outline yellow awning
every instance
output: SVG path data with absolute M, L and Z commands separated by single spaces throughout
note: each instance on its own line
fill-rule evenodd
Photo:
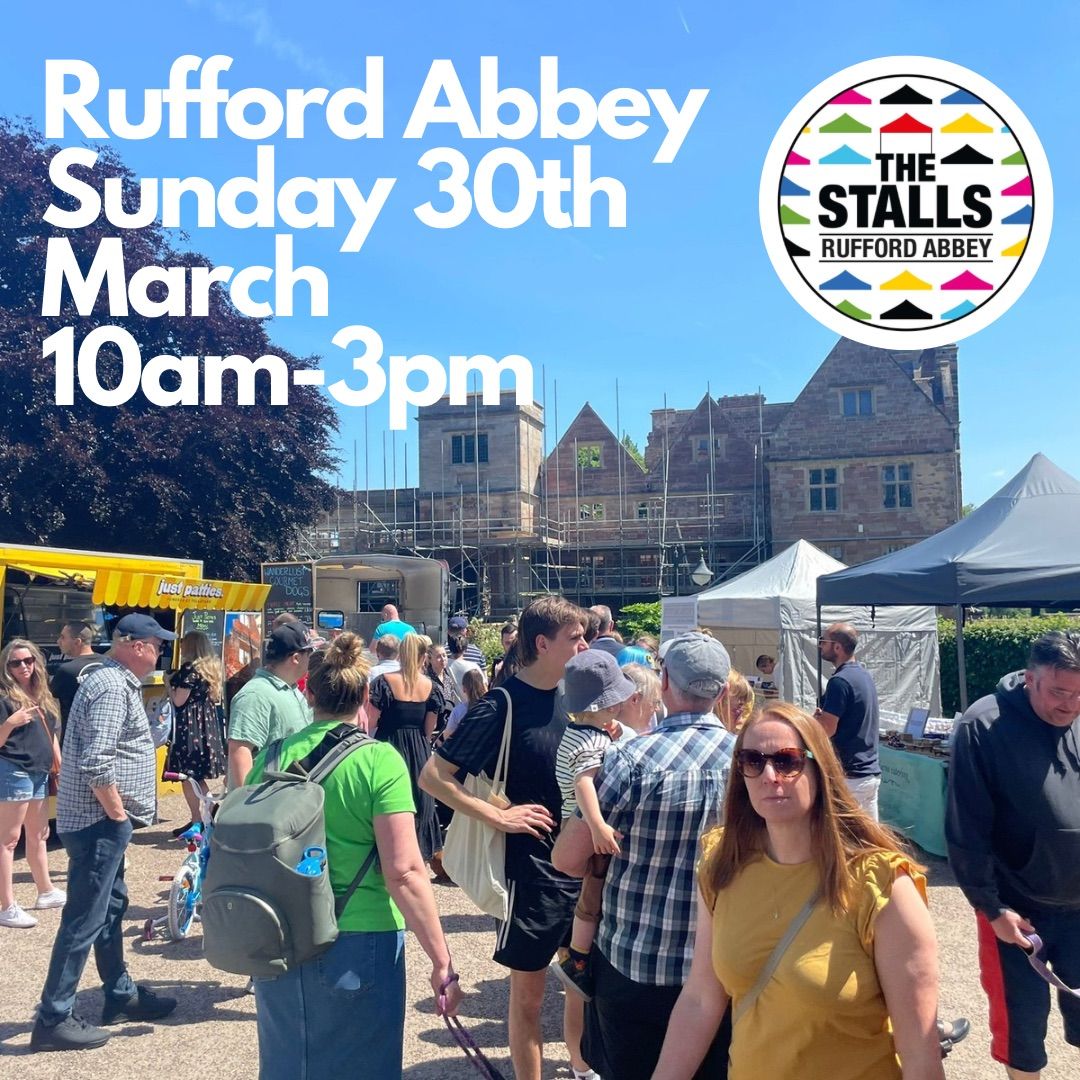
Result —
M 205 579 L 193 579 L 157 574 L 135 573 L 124 571 L 98 572 L 93 593 L 93 602 L 106 605 L 159 608 L 175 610 L 190 610 L 199 609 L 233 611 L 251 611 L 263 609 L 270 590 L 270 585 Z
M 29 574 L 80 579 L 91 583 L 102 571 L 118 571 L 175 576 L 190 579 L 202 578 L 202 562 L 198 560 L 164 558 L 19 545 L 0 545 L 0 564 Z
M 29 575 L 71 579 L 93 585 L 93 601 L 97 604 L 179 610 L 203 609 L 236 611 L 255 611 L 264 608 L 270 585 L 203 579 L 201 560 L 150 557 L 20 545 L 0 545 L 0 595 L 6 569 L 17 569 Z

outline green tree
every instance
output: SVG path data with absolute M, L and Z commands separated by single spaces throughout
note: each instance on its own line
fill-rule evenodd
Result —
M 650 634 L 658 637 L 661 629 L 661 605 L 659 601 L 630 604 L 623 606 L 620 611 L 618 622 L 618 627 L 625 640 L 632 641 L 638 634 Z
M 624 433 L 622 440 L 622 446 L 634 459 L 643 470 L 646 468 L 644 456 L 641 451 L 638 445 L 628 433 Z
M 75 200 L 51 187 L 48 164 L 57 149 L 28 127 L 0 118 L 0 537 L 11 542 L 203 558 L 208 577 L 257 577 L 259 562 L 289 556 L 297 530 L 311 524 L 332 501 L 332 489 L 319 475 L 335 471 L 332 438 L 338 421 L 326 398 L 315 388 L 291 387 L 289 407 L 270 405 L 269 375 L 259 374 L 254 405 L 158 407 L 138 395 L 115 409 L 92 404 L 77 389 L 74 406 L 56 406 L 53 362 L 42 360 L 42 340 L 63 327 L 74 326 L 76 345 L 96 326 L 119 324 L 136 338 L 145 361 L 157 355 L 278 355 L 291 370 L 316 366 L 318 357 L 298 358 L 271 344 L 263 321 L 239 314 L 222 285 L 212 286 L 208 317 L 110 316 L 104 289 L 90 315 L 79 315 L 66 289 L 59 318 L 39 315 L 47 245 L 51 236 L 67 236 L 84 274 L 101 239 L 117 231 L 101 219 L 80 230 L 57 229 L 42 221 L 49 203 L 71 210 Z M 122 232 L 127 273 L 143 266 L 210 266 L 202 255 L 173 248 L 169 234 L 158 223 Z M 106 177 L 120 178 L 128 211 L 138 204 L 137 180 L 111 149 L 103 149 L 94 168 L 72 171 L 101 192 Z M 98 353 L 98 379 L 105 387 L 119 384 L 121 360 L 107 348 Z M 163 299 L 164 285 L 150 288 L 151 298 Z M 228 376 L 222 394 L 228 400 Z

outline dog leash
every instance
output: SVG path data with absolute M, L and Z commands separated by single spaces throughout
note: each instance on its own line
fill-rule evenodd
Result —
M 1034 933 L 1029 933 L 1025 935 L 1031 946 L 1030 950 L 1026 950 L 1029 962 L 1038 975 L 1050 985 L 1061 991 L 1080 998 L 1080 989 L 1070 987 L 1050 969 L 1047 954 L 1047 948 L 1038 934 Z
M 456 1016 L 448 1016 L 446 991 L 452 983 L 458 982 L 458 976 L 455 972 L 441 984 L 438 999 L 438 1009 L 454 1039 L 479 1074 L 487 1080 L 505 1080 L 503 1074 L 488 1060 L 472 1037 L 463 1026 Z

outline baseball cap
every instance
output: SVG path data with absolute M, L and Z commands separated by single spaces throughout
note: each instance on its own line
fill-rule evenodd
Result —
M 309 630 L 302 623 L 285 623 L 271 631 L 265 650 L 265 660 L 270 663 L 283 659 L 296 652 L 314 650 L 314 640 Z
M 468 620 L 462 616 L 454 616 L 448 620 L 448 628 L 452 631 L 463 631 L 468 629 Z
M 729 655 L 723 645 L 716 639 L 700 633 L 687 633 L 665 643 L 666 647 L 662 652 L 662 664 L 670 680 L 678 689 L 702 698 L 716 698 L 725 686 L 731 667 Z
M 176 634 L 163 628 L 152 616 L 139 613 L 131 613 L 124 616 L 117 622 L 114 633 L 122 637 L 140 639 L 155 637 L 167 642 L 176 640 Z
M 596 712 L 626 701 L 636 690 L 635 683 L 621 671 L 614 657 L 603 651 L 590 649 L 577 654 L 566 665 L 564 679 L 566 710 L 571 713 Z

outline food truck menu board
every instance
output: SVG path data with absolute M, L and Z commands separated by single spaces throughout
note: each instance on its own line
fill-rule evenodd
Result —
M 265 625 L 268 632 L 276 616 L 287 612 L 293 614 L 309 627 L 314 625 L 314 588 L 312 563 L 307 561 L 280 563 L 263 563 L 262 568 L 262 583 L 272 586 L 265 607 Z
M 184 611 L 182 619 L 182 635 L 192 632 L 202 632 L 209 638 L 214 655 L 220 659 L 222 655 L 224 642 L 225 618 L 226 613 L 222 611 L 193 609 Z

